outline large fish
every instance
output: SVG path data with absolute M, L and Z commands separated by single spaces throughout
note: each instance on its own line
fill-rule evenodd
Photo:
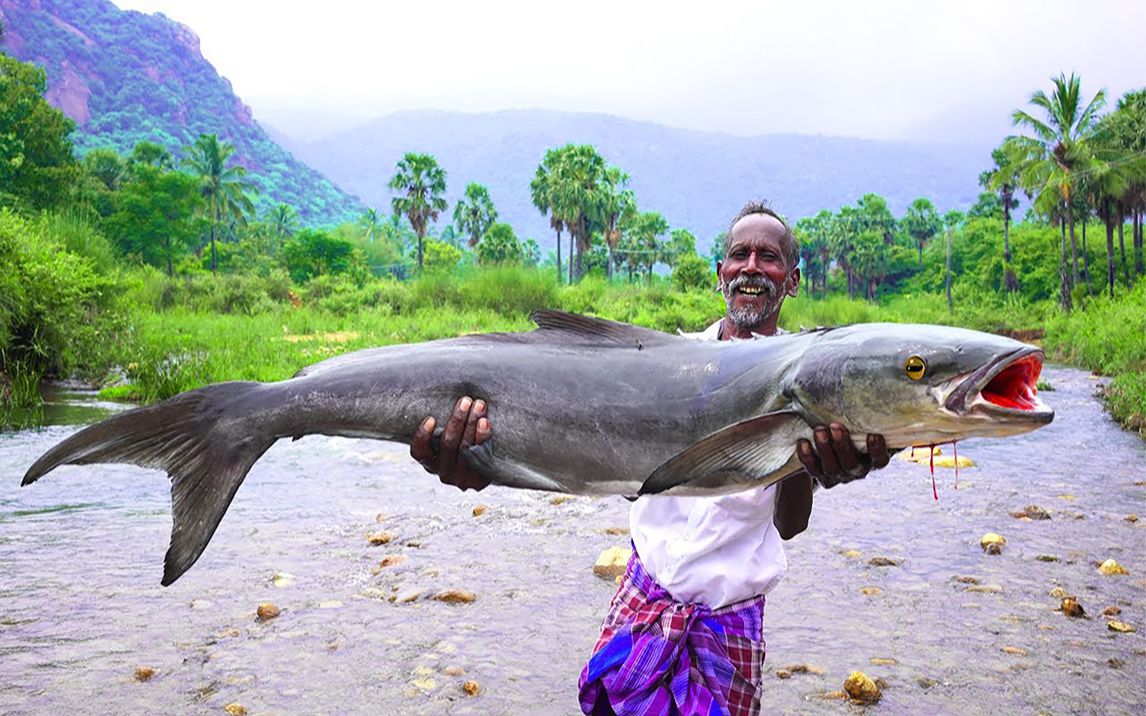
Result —
M 172 481 L 173 528 L 162 584 L 171 584 L 198 560 L 252 464 L 278 439 L 320 434 L 409 442 L 419 421 L 428 415 L 445 416 L 461 394 L 483 399 L 496 430 L 492 440 L 468 450 L 465 458 L 476 471 L 498 485 L 585 494 L 717 494 L 772 484 L 802 469 L 794 451 L 798 438 L 811 436 L 810 426 L 838 420 L 861 446 L 869 432 L 883 434 L 890 449 L 973 437 L 1018 435 L 1050 422 L 1054 414 L 1037 396 L 1035 386 L 1044 358 L 1040 349 L 1006 338 L 958 328 L 899 324 L 866 324 L 743 341 L 700 341 L 624 324 L 557 312 L 537 312 L 537 329 L 528 333 L 479 335 L 357 351 L 314 364 L 281 383 L 229 382 L 189 391 L 158 404 L 127 411 L 79 431 L 48 451 L 29 468 L 21 484 L 28 485 L 61 464 L 126 463 L 165 470 Z

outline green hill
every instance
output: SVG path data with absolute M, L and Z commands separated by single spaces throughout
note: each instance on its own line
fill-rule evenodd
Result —
M 163 16 L 121 10 L 107 0 L 0 0 L 0 20 L 6 28 L 3 50 L 21 60 L 45 67 L 49 84 L 47 99 L 76 122 L 75 143 L 80 152 L 107 145 L 125 153 L 141 140 L 159 142 L 177 155 L 201 133 L 213 133 L 234 146 L 237 161 L 248 169 L 260 193 L 257 203 L 260 209 L 282 202 L 296 207 L 304 221 L 311 224 L 328 224 L 352 218 L 362 209 L 359 201 L 295 158 L 275 143 L 253 118 L 251 111 L 234 93 L 231 86 L 200 53 L 198 36 L 190 29 Z

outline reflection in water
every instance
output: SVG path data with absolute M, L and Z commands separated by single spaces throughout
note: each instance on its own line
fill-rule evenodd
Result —
M 404 445 L 317 437 L 278 444 L 256 465 L 202 559 L 173 587 L 158 587 L 170 526 L 167 482 L 159 472 L 114 465 L 62 468 L 28 489 L 17 487 L 24 468 L 75 428 L 57 426 L 0 436 L 0 713 L 214 712 L 235 701 L 255 712 L 574 714 L 577 674 L 596 637 L 614 586 L 591 575 L 598 551 L 627 543 L 627 502 L 619 498 L 555 500 L 548 494 L 492 488 L 478 495 L 444 487 L 406 457 Z M 852 713 L 844 702 L 822 699 L 857 668 L 887 683 L 882 708 L 898 713 L 1140 713 L 1146 698 L 1146 449 L 1139 439 L 1115 428 L 1092 395 L 1094 382 L 1079 370 L 1047 369 L 1057 421 L 1029 437 L 961 442 L 960 453 L 976 461 L 953 490 L 952 471 L 939 469 L 939 502 L 932 499 L 928 466 L 899 460 L 867 480 L 818 493 L 810 530 L 789 543 L 790 575 L 768 599 L 765 709 L 785 713 Z M 1078 597 L 1088 616 L 1072 620 L 1057 612 L 1056 587 Z M 1140 631 L 1123 635 L 1108 630 L 1102 611 L 1111 606 Z M 989 531 L 1008 539 L 1002 555 L 984 555 L 978 540 Z M 448 604 L 431 598 L 449 588 L 473 591 L 474 603 Z M 1129 569 L 1129 576 L 1102 577 L 1095 565 L 1111 557 Z M 1052 519 L 1023 521 L 1009 515 L 1032 504 L 1048 510 Z M 824 670 L 778 679 L 775 669 L 803 662 Z M 256 622 L 255 607 L 270 600 L 283 610 L 273 621 Z M 370 546 L 367 531 L 391 532 L 388 544 Z M 137 666 L 157 670 L 146 683 L 132 678 Z M 472 678 L 481 694 L 470 697 L 461 686 Z M 898 566 L 872 566 L 872 557 L 887 557 Z

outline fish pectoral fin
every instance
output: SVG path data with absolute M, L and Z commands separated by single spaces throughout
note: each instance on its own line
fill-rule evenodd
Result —
M 464 450 L 463 457 L 474 471 L 494 484 L 510 487 L 561 492 L 567 492 L 566 488 L 552 479 L 518 463 L 508 459 L 499 458 L 494 452 L 492 439 Z
M 765 487 L 799 470 L 801 465 L 795 455 L 796 441 L 811 434 L 807 424 L 796 412 L 782 411 L 759 416 L 724 428 L 707 436 L 664 463 L 647 478 L 640 490 L 641 495 L 660 493 L 681 486 L 716 489 L 731 483 Z

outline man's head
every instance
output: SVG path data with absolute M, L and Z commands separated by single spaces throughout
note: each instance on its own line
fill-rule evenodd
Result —
M 717 263 L 719 286 L 727 305 L 727 321 L 732 336 L 749 337 L 754 333 L 769 334 L 775 332 L 778 313 L 785 297 L 797 295 L 800 280 L 798 244 L 790 228 L 776 213 L 761 202 L 748 202 L 732 221 L 725 236 L 723 260 Z

